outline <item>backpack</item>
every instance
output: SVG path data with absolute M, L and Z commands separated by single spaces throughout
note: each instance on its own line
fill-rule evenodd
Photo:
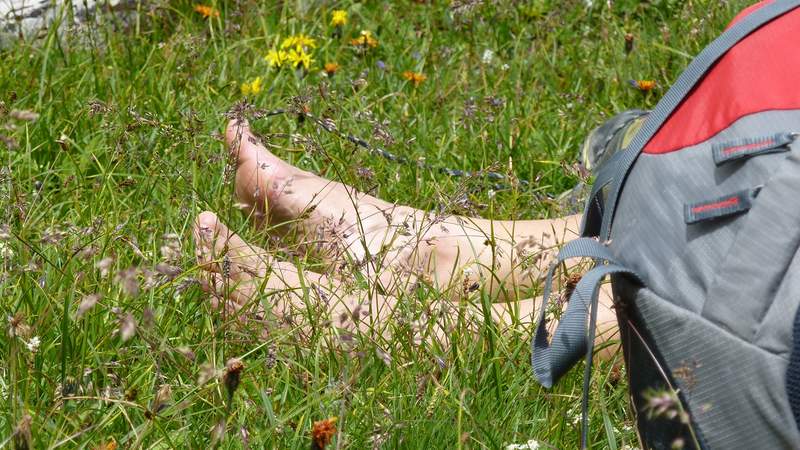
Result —
M 800 251 L 800 141 L 795 140 L 800 129 L 800 0 L 767 0 L 745 10 L 724 33 L 699 54 L 652 111 L 644 117 L 635 134 L 618 153 L 603 155 L 583 216 L 581 237 L 563 246 L 545 281 L 544 299 L 532 343 L 534 377 L 547 388 L 585 356 L 582 447 L 586 447 L 588 395 L 596 323 L 598 284 L 610 275 L 632 406 L 640 441 L 646 448 L 761 449 L 800 448 Z M 551 340 L 544 320 L 555 270 L 566 258 L 591 257 L 596 263 L 576 284 Z

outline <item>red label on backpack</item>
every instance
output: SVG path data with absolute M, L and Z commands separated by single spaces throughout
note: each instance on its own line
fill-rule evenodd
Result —
M 684 209 L 685 221 L 687 224 L 691 224 L 707 220 L 725 217 L 744 212 L 751 208 L 751 200 L 753 196 L 753 190 L 742 191 L 722 197 L 685 205 Z
M 788 145 L 798 136 L 794 133 L 781 133 L 772 136 L 742 139 L 713 145 L 712 150 L 715 163 L 718 166 L 727 162 L 753 156 L 771 153 L 784 152 L 789 150 Z

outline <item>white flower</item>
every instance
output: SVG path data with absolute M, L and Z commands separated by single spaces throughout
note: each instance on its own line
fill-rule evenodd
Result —
M 506 446 L 506 450 L 536 450 L 540 448 L 539 442 L 533 439 L 529 439 L 526 443 L 522 444 L 510 444 Z
M 32 353 L 36 353 L 38 350 L 41 342 L 39 337 L 37 336 L 33 336 L 26 344 L 27 349 Z
M 482 63 L 486 65 L 491 64 L 494 57 L 494 53 L 491 49 L 487 49 L 483 52 L 482 59 Z
M 504 72 L 505 71 L 509 70 L 510 68 L 509 64 L 505 63 L 501 66 L 501 68 Z
M 567 417 L 571 422 L 574 425 L 581 423 L 582 418 L 582 414 L 577 405 L 576 405 L 572 407 L 567 411 Z
M 10 246 L 4 242 L 0 241 L 0 258 L 7 259 L 5 258 L 11 259 L 9 258 L 13 257 L 14 253 Z

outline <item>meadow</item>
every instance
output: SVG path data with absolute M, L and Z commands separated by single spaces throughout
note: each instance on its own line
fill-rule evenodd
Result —
M 415 343 L 400 332 L 383 342 L 357 336 L 349 343 L 334 342 L 326 333 L 299 334 L 280 327 L 263 332 L 214 308 L 201 287 L 190 233 L 198 212 L 211 209 L 251 242 L 265 242 L 265 231 L 253 228 L 232 201 L 231 165 L 220 137 L 231 111 L 244 111 L 277 155 L 298 166 L 385 199 L 430 210 L 503 219 L 556 217 L 581 206 L 558 197 L 590 176 L 577 164 L 584 136 L 616 112 L 631 108 L 651 109 L 681 71 L 747 2 L 708 0 L 596 0 L 331 2 L 310 0 L 197 2 L 154 0 L 97 14 L 94 25 L 54 27 L 23 39 L 5 37 L 0 49 L 0 278 L 0 448 L 314 448 L 313 423 L 332 438 L 328 448 L 577 448 L 579 440 L 582 363 L 552 390 L 544 390 L 531 378 L 529 325 L 501 333 L 487 321 L 477 333 L 454 333 L 448 347 Z M 623 369 L 611 362 L 596 365 L 590 391 L 590 448 L 629 449 L 637 447 Z M 352 144 L 302 116 L 303 111 L 412 162 L 398 163 Z M 438 293 L 421 286 L 405 298 L 408 313 L 386 325 L 399 330 Z M 308 269 L 324 270 L 294 242 L 272 242 L 275 254 Z M 507 175 L 502 187 L 484 175 L 487 169 Z M 301 35 L 314 44 L 283 46 L 285 39 Z M 466 170 L 474 175 L 454 178 L 435 168 Z M 265 116 L 276 108 L 289 109 L 287 114 Z M 482 302 L 480 292 L 462 301 Z

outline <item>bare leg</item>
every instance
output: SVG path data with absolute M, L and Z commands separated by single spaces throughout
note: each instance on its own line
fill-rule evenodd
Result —
M 441 216 L 405 206 L 396 205 L 356 191 L 349 186 L 322 178 L 292 166 L 273 155 L 252 135 L 246 122 L 233 120 L 226 129 L 226 141 L 237 160 L 236 193 L 238 201 L 246 206 L 257 220 L 274 224 L 291 224 L 290 228 L 298 233 L 310 249 L 316 251 L 333 267 L 348 261 L 382 286 L 384 292 L 396 294 L 420 281 L 428 283 L 458 299 L 467 291 L 483 289 L 500 299 L 518 299 L 520 290 L 537 285 L 551 260 L 553 252 L 558 245 L 577 237 L 580 218 L 575 216 L 552 220 L 500 221 L 454 216 Z
M 211 280 L 208 287 L 217 302 L 221 299 L 228 299 L 228 310 L 241 313 L 242 308 L 263 316 L 266 307 L 283 323 L 301 330 L 308 330 L 311 323 L 322 321 L 330 325 L 325 328 L 341 336 L 350 333 L 366 333 L 372 338 L 390 339 L 391 330 L 389 324 L 396 313 L 398 302 L 394 297 L 381 295 L 362 290 L 349 290 L 336 279 L 299 269 L 290 263 L 277 261 L 261 249 L 247 243 L 221 223 L 213 213 L 203 212 L 196 220 L 194 234 L 198 264 L 209 272 Z M 458 309 L 449 301 L 440 301 L 428 308 L 442 313 L 423 317 L 413 325 L 416 340 L 436 341 L 446 346 L 452 327 L 458 320 Z M 491 308 L 492 318 L 501 330 L 518 326 L 529 329 L 537 319 L 541 304 L 541 297 L 514 302 L 493 304 Z M 601 291 L 597 345 L 604 344 L 615 337 L 616 327 L 609 290 L 604 287 Z M 483 322 L 481 306 L 467 301 L 465 314 L 475 326 Z M 612 345 L 601 353 L 601 357 L 609 357 L 617 348 Z

